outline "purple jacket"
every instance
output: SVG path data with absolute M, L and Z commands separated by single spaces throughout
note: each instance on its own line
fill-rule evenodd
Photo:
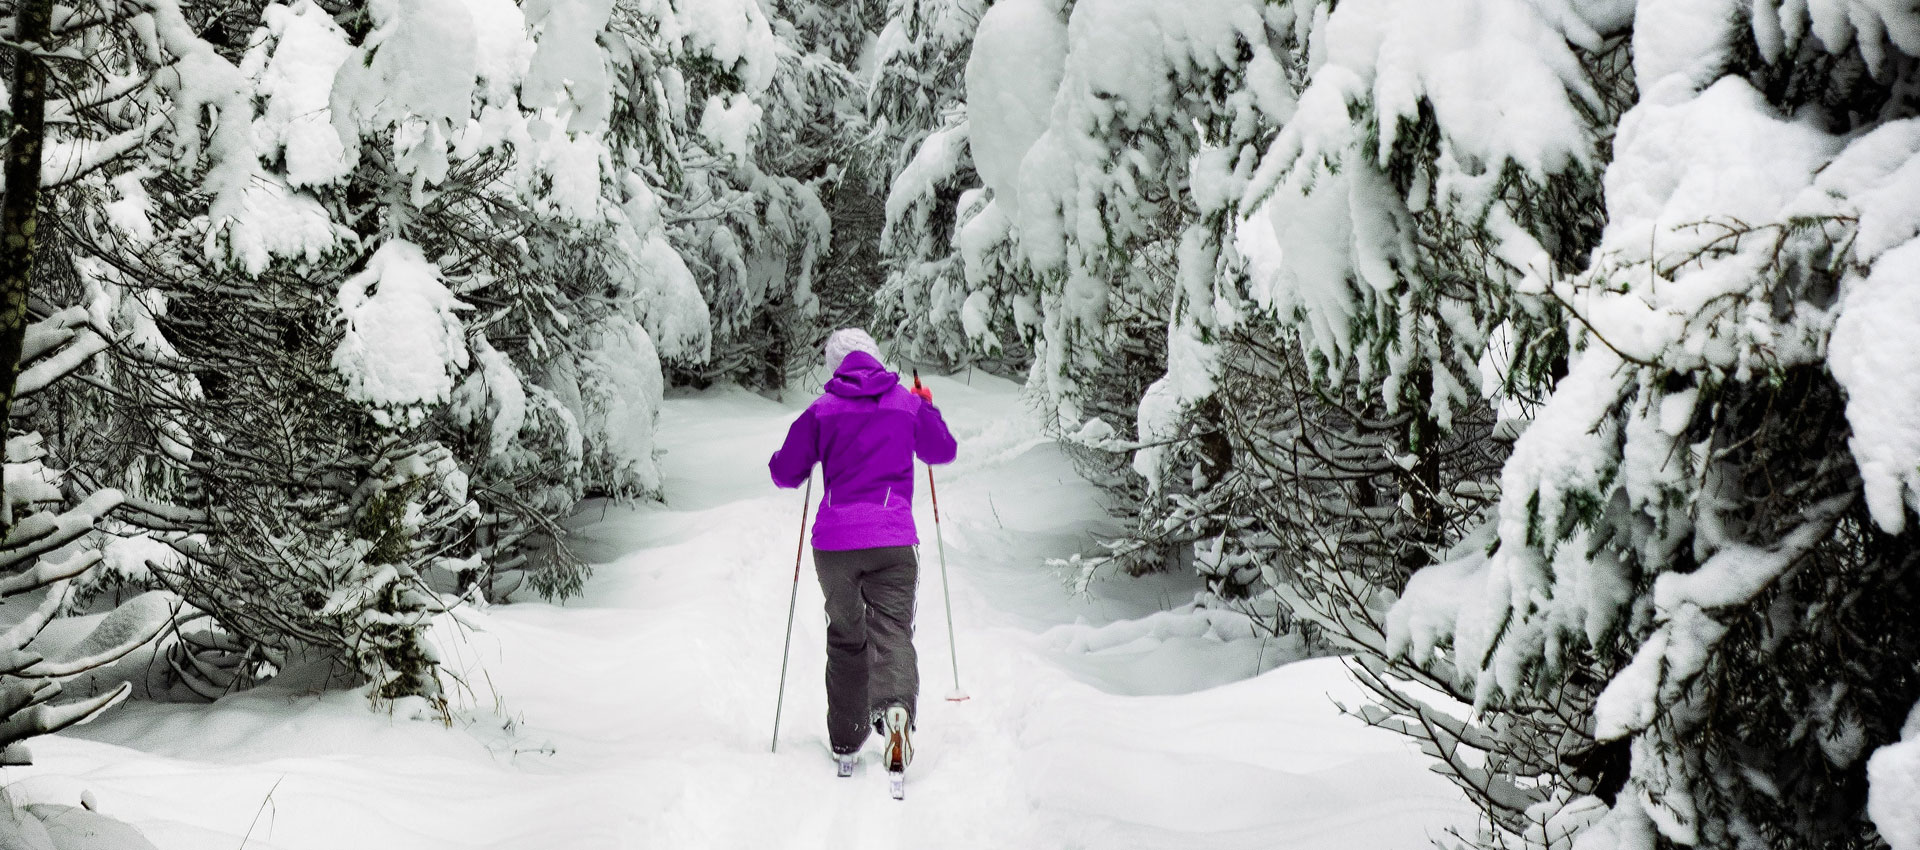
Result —
M 816 461 L 822 465 L 826 488 L 813 530 L 814 549 L 836 551 L 918 544 L 911 510 L 915 456 L 930 464 L 950 463 L 956 456 L 957 445 L 937 409 L 900 385 L 899 375 L 886 370 L 872 355 L 857 350 L 847 355 L 821 396 L 791 425 L 783 447 L 768 461 L 772 479 L 779 488 L 796 488 L 808 480 Z

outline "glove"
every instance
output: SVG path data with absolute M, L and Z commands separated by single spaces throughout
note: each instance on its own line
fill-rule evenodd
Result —
M 921 398 L 930 404 L 933 402 L 933 396 L 930 388 L 917 383 L 914 387 L 910 389 L 911 393 Z

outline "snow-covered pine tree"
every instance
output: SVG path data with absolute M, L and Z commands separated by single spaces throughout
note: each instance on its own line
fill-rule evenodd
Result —
M 1493 729 L 1553 698 L 1560 737 L 1532 737 L 1535 759 L 1498 786 L 1514 791 L 1486 841 L 1556 847 L 1872 847 L 1906 834 L 1912 789 L 1879 784 L 1911 750 L 1898 743 L 1920 691 L 1920 629 L 1908 615 L 1920 583 L 1911 554 L 1913 456 L 1904 425 L 1912 419 L 1911 281 L 1919 222 L 1907 201 L 1920 181 L 1913 78 L 1920 23 L 1915 11 L 1865 6 L 1706 2 L 1641 6 L 1630 20 L 1635 100 L 1619 121 L 1604 173 L 1606 220 L 1590 263 L 1528 284 L 1568 310 L 1569 365 L 1515 444 L 1483 540 L 1415 576 L 1392 614 L 1390 657 L 1451 667 Z
M 649 157 L 670 146 L 648 103 L 666 103 L 655 59 L 677 55 L 679 18 L 629 20 L 607 4 L 449 2 L 345 8 L 333 14 L 311 3 L 261 6 L 256 29 L 191 47 L 191 86 L 154 92 L 143 104 L 163 116 L 213 101 L 225 111 L 211 144 L 197 145 L 199 127 L 168 128 L 131 149 L 143 158 L 96 171 L 68 198 L 57 225 L 80 251 L 75 285 L 120 332 L 93 421 L 71 432 L 92 477 L 137 490 L 182 558 L 151 575 L 181 588 L 259 659 L 281 667 L 288 653 L 318 648 L 349 658 L 387 694 L 432 693 L 431 656 L 418 637 L 444 591 L 556 551 L 556 523 L 585 492 L 644 495 L 658 488 L 651 432 L 662 383 L 657 358 L 703 359 L 710 332 L 705 305 L 668 237 L 652 181 L 674 164 Z M 112 90 L 144 61 L 173 61 L 172 47 L 154 57 L 126 33 L 96 52 L 98 85 Z M 578 587 L 577 563 L 559 557 L 534 583 L 550 593 Z M 88 116 L 65 132 L 104 134 L 113 116 Z M 646 85 L 614 86 L 613 74 L 644 73 Z M 214 636 L 210 648 L 228 652 L 233 641 Z
M 1373 467 L 1389 490 L 1378 506 L 1397 506 L 1405 522 L 1393 587 L 1447 544 L 1477 504 L 1472 493 L 1491 483 L 1486 463 L 1464 479 L 1448 460 L 1456 447 L 1485 444 L 1490 410 L 1475 386 L 1523 402 L 1559 367 L 1565 344 L 1556 303 L 1528 294 L 1523 280 L 1583 268 L 1600 222 L 1598 166 L 1606 157 L 1605 129 L 1624 106 L 1626 50 L 1618 12 L 1593 3 L 1578 15 L 1554 17 L 1523 2 L 1415 9 L 1391 4 L 1358 4 L 1318 16 L 1307 49 L 1317 62 L 1296 114 L 1266 153 L 1243 206 L 1248 218 L 1236 235 L 1250 262 L 1250 300 L 1293 327 L 1313 383 L 1352 414 L 1327 421 L 1403 472 Z M 1496 115 L 1481 114 L 1489 96 L 1506 106 Z
M 776 84 L 759 156 L 763 167 L 812 180 L 831 227 L 830 238 L 806 281 L 819 307 L 813 322 L 796 325 L 785 321 L 786 375 L 813 370 L 817 365 L 813 353 L 833 328 L 870 325 L 875 314 L 874 295 L 881 278 L 879 236 L 883 223 L 885 182 L 883 141 L 867 114 L 874 38 L 885 22 L 886 0 L 866 0 L 830 4 L 807 0 L 788 0 L 775 4 L 776 29 L 803 54 L 803 62 L 814 67 L 807 86 Z M 794 32 L 787 37 L 780 22 L 789 22 Z
M 957 237 L 960 225 L 980 210 L 984 192 L 969 149 L 965 83 L 967 66 L 976 30 L 988 6 L 984 0 L 895 0 L 889 4 L 887 21 L 877 40 L 868 108 L 893 151 L 886 165 L 885 225 L 879 238 L 886 265 L 886 281 L 876 296 L 881 324 L 888 328 L 897 349 L 909 358 L 950 367 L 984 358 L 1009 358 L 1024 364 L 1029 334 L 1002 316 L 984 310 L 985 297 L 967 302 L 970 288 Z M 977 260 L 971 266 L 979 276 L 986 263 Z
M 1608 157 L 1607 130 L 1631 96 L 1623 15 L 1598 3 L 1561 16 L 1529 3 L 1409 4 L 1347 3 L 1305 11 L 1297 61 L 1305 82 L 1296 112 L 1267 147 L 1241 204 L 1233 244 L 1246 261 L 1246 316 L 1229 331 L 1219 404 L 1233 441 L 1233 464 L 1217 502 L 1254 521 L 1232 523 L 1204 552 L 1200 567 L 1252 600 L 1251 607 L 1305 620 L 1332 643 L 1356 652 L 1356 671 L 1382 698 L 1361 715 L 1415 736 L 1501 829 L 1524 830 L 1526 805 L 1540 798 L 1520 778 L 1559 771 L 1545 742 L 1565 737 L 1567 707 L 1552 693 L 1484 723 L 1463 723 L 1386 684 L 1395 677 L 1467 697 L 1445 670 L 1385 669 L 1386 609 L 1414 571 L 1484 541 L 1469 534 L 1493 498 L 1506 449 L 1496 417 L 1523 415 L 1563 367 L 1567 333 L 1558 303 L 1530 291 L 1528 280 L 1584 269 L 1601 221 L 1599 168 Z
M 0 599 L 18 600 L 0 620 L 0 764 L 20 765 L 32 762 L 24 740 L 86 722 L 126 698 L 133 688 L 127 681 L 82 698 L 58 702 L 68 680 L 99 670 L 156 639 L 174 620 L 179 600 L 164 592 L 144 593 L 113 608 L 83 640 L 50 658 L 38 639 L 50 623 L 70 613 L 76 584 L 104 560 L 101 548 L 76 546 L 125 500 L 117 489 L 88 490 L 49 467 L 44 438 L 27 423 L 58 417 L 45 403 L 48 388 L 86 368 L 107 345 L 83 307 L 49 310 L 35 287 L 36 267 L 46 259 L 39 221 L 44 188 L 65 176 L 56 170 L 47 180 L 47 111 L 70 104 L 53 97 L 58 90 L 46 57 L 57 27 L 75 28 L 72 14 L 56 16 L 52 2 L 19 3 L 11 18 L 6 123 L 9 127 L 0 214 L 0 389 L 0 422 L 5 422 L 4 497 L 0 497 Z
M 48 227 L 75 253 L 58 295 L 88 304 L 90 320 L 110 332 L 109 362 L 59 406 L 73 415 L 52 438 L 78 478 L 128 491 L 156 548 L 111 558 L 114 581 L 172 583 L 219 622 L 169 654 L 197 690 L 216 693 L 315 648 L 347 659 L 386 695 L 433 694 L 432 658 L 419 636 L 446 593 L 576 592 L 584 575 L 557 522 L 584 496 L 643 497 L 659 492 L 652 430 L 668 367 L 683 375 L 763 375 L 780 346 L 754 346 L 750 334 L 788 306 L 813 311 L 809 276 L 830 244 L 823 201 L 860 156 L 862 90 L 849 68 L 879 7 L 781 7 L 797 26 L 751 2 L 680 4 L 619 0 L 437 0 L 400 4 L 257 3 L 219 10 L 103 1 L 91 23 L 57 31 L 90 60 L 75 67 L 53 143 L 63 157 Z M 817 329 L 800 322 L 777 330 L 807 342 Z
M 87 721 L 130 696 L 134 685 L 123 680 L 79 698 L 62 700 L 67 682 L 98 672 L 161 637 L 172 626 L 182 607 L 178 596 L 158 589 L 105 605 L 106 615 L 77 643 L 52 651 L 40 639 L 50 624 L 75 613 L 84 587 L 105 572 L 115 538 L 100 539 L 96 533 L 125 502 L 122 492 L 111 488 L 91 489 L 52 466 L 45 439 L 31 424 L 56 420 L 59 415 L 45 403 L 49 388 L 87 368 L 105 344 L 88 325 L 85 309 L 74 306 L 39 318 L 26 328 L 6 442 L 6 538 L 0 546 L 0 600 L 20 600 L 0 620 L 0 764 L 19 765 L 32 761 L 23 741 Z
M 1438 583 L 1493 547 L 1495 554 L 1530 545 L 1543 552 L 1520 576 L 1551 576 L 1581 557 L 1626 559 L 1608 547 L 1632 548 L 1635 534 L 1659 536 L 1693 526 L 1704 492 L 1699 486 L 1664 495 L 1635 480 L 1664 478 L 1641 469 L 1675 452 L 1671 437 L 1660 451 L 1645 450 L 1626 472 L 1579 472 L 1594 465 L 1562 467 L 1574 432 L 1601 447 L 1616 439 L 1631 448 L 1647 417 L 1620 400 L 1674 391 L 1686 399 L 1701 379 L 1674 377 L 1671 363 L 1623 387 L 1639 386 L 1629 394 L 1588 393 L 1590 417 L 1557 438 L 1536 437 L 1551 412 L 1581 396 L 1579 368 L 1597 350 L 1623 347 L 1595 327 L 1608 317 L 1631 344 L 1647 331 L 1626 329 L 1642 312 L 1623 310 L 1631 301 L 1598 293 L 1631 293 L 1642 273 L 1618 271 L 1632 264 L 1630 242 L 1618 236 L 1610 248 L 1602 235 L 1622 230 L 1621 211 L 1632 199 L 1604 198 L 1601 187 L 1621 172 L 1614 160 L 1615 126 L 1628 139 L 1637 125 L 1630 107 L 1646 103 L 1648 50 L 1675 56 L 1743 55 L 1692 84 L 1698 92 L 1723 74 L 1752 77 L 1769 98 L 1772 114 L 1824 115 L 1828 135 L 1860 135 L 1882 123 L 1897 123 L 1909 108 L 1899 74 L 1911 63 L 1897 48 L 1907 23 L 1899 14 L 1823 12 L 1769 6 L 1756 15 L 1742 6 L 1688 16 L 1675 12 L 1640 21 L 1629 4 L 1590 4 L 1576 8 L 1549 4 L 1488 2 L 1465 4 L 1346 3 L 1304 9 L 1296 19 L 1300 53 L 1291 57 L 1310 74 L 1297 111 L 1287 116 L 1242 202 L 1238 244 L 1249 256 L 1245 317 L 1226 328 L 1236 347 L 1218 358 L 1222 385 L 1212 395 L 1242 436 L 1229 468 L 1244 486 L 1235 490 L 1254 507 L 1227 508 L 1225 500 L 1191 499 L 1178 522 L 1258 512 L 1261 523 L 1235 526 L 1230 518 L 1218 541 L 1250 544 L 1251 554 L 1216 549 L 1217 571 L 1256 575 L 1282 551 L 1294 570 L 1275 569 L 1264 580 L 1290 590 L 1292 599 L 1334 631 L 1384 656 L 1385 607 L 1411 571 L 1435 560 L 1444 561 L 1421 584 Z M 1500 635 L 1526 649 L 1511 660 L 1467 658 L 1468 675 L 1478 668 L 1481 706 L 1489 718 L 1484 725 L 1440 724 L 1416 702 L 1398 702 L 1393 713 L 1370 715 L 1380 722 L 1436 725 L 1425 733 L 1453 771 L 1489 807 L 1491 841 L 1509 838 L 1543 841 L 1553 835 L 1545 824 L 1568 790 L 1597 791 L 1610 802 L 1632 762 L 1623 746 L 1596 746 L 1587 719 L 1607 677 L 1625 660 L 1616 647 L 1595 646 L 1587 670 L 1561 656 L 1583 652 L 1574 636 L 1559 634 L 1569 617 L 1548 617 L 1521 605 L 1512 616 L 1543 622 Z M 1795 215 L 1768 209 L 1775 223 L 1747 219 L 1710 221 L 1719 212 L 1702 207 L 1693 222 L 1661 219 L 1661 227 L 1641 225 L 1649 245 L 1682 244 L 1680 252 L 1655 248 L 1668 261 L 1645 271 L 1657 288 L 1691 264 L 1705 264 L 1722 254 L 1756 256 L 1776 233 L 1774 258 L 1748 266 L 1761 278 L 1800 275 L 1823 263 L 1840 269 L 1852 213 L 1828 210 Z M 1130 242 L 1153 217 L 1106 198 L 1093 215 L 1075 219 L 1071 212 L 1098 183 L 1077 169 L 1097 147 L 1083 146 L 1062 157 L 1048 173 L 1072 184 L 1071 203 L 1058 203 L 1064 225 L 1048 229 L 1045 212 L 1036 228 L 1025 209 L 1010 229 L 1030 263 L 1035 234 L 1054 233 L 1069 255 L 1078 238 L 1100 248 L 1106 243 L 1147 246 L 1153 238 Z M 1821 426 L 1768 412 L 1763 403 L 1785 404 L 1796 409 L 1834 408 L 1840 396 L 1809 395 L 1782 374 L 1774 389 L 1748 402 L 1747 413 L 1728 413 L 1745 424 L 1719 442 L 1751 453 L 1756 443 L 1779 442 L 1785 457 L 1821 457 L 1814 444 L 1835 445 L 1840 437 L 1830 429 L 1813 443 L 1774 434 L 1778 426 L 1819 433 Z M 1273 447 L 1301 448 L 1301 433 L 1332 447 L 1315 462 L 1346 455 L 1360 467 L 1339 470 L 1344 476 L 1329 503 L 1316 503 L 1275 487 L 1310 477 L 1328 478 L 1325 466 L 1302 467 L 1291 457 L 1275 463 Z M 1478 535 L 1466 533 L 1496 483 L 1508 484 L 1499 515 L 1538 516 L 1545 492 L 1553 495 L 1545 510 L 1559 523 L 1576 529 L 1606 523 L 1606 538 L 1594 531 L 1562 546 L 1567 530 L 1536 532 L 1537 523 L 1502 520 Z M 1344 533 L 1350 543 L 1374 536 L 1392 551 L 1378 574 L 1347 585 L 1355 570 L 1324 553 L 1354 553 L 1323 534 L 1334 515 L 1360 521 Z M 1763 810 L 1757 791 L 1734 784 L 1712 792 L 1724 835 L 1765 823 L 1755 835 L 1774 837 L 1781 824 L 1747 810 Z M 1626 611 L 1641 610 L 1638 640 L 1658 617 L 1652 597 L 1628 595 L 1610 616 L 1581 622 L 1596 645 L 1631 632 Z M 1767 346 L 1808 335 L 1793 322 L 1795 289 L 1764 288 L 1779 317 L 1749 322 Z M 1912 699 L 1895 683 L 1890 698 L 1873 697 L 1881 742 L 1890 742 Z M 1529 430 L 1500 482 L 1492 475 L 1505 451 L 1492 441 L 1496 413 Z M 958 169 L 931 144 L 922 144 L 917 198 Z M 1571 490 L 1565 480 L 1513 493 L 1515 474 L 1544 475 L 1563 467 L 1592 492 Z M 1399 673 L 1472 698 L 1476 694 L 1440 667 L 1441 675 L 1407 669 L 1401 657 Z M 1817 493 L 1795 491 L 1776 512 L 1802 522 L 1821 503 Z M 1696 31 L 1713 21 L 1710 30 L 1759 35 L 1675 44 L 1672 34 Z M 1781 471 L 1761 461 L 1770 476 L 1811 486 L 1822 478 L 1814 468 Z M 982 134 L 978 95 L 967 118 L 972 138 L 1022 141 L 1019 133 Z M 1833 682 L 1816 677 L 1834 705 L 1848 705 L 1841 696 L 1863 690 L 1858 681 Z M 1048 104 L 1047 133 L 1059 130 L 1071 105 L 1061 98 L 1028 100 Z M 975 56 L 991 47 L 993 15 L 1012 17 L 1017 6 L 1002 3 L 983 25 Z M 1126 449 L 1110 426 L 1080 433 L 1089 441 Z M 1648 781 L 1650 799 L 1664 800 L 1677 781 L 1657 774 Z M 1370 658 L 1368 675 L 1393 699 L 1399 694 L 1381 675 L 1388 662 Z M 1635 565 L 1627 572 L 1645 593 L 1652 593 L 1654 571 Z M 1797 529 L 1826 540 L 1828 533 L 1782 520 L 1771 534 L 1776 539 Z M 1717 351 L 1698 337 L 1686 354 L 1697 362 Z M 1341 579 L 1301 595 L 1302 576 Z M 1274 531 L 1311 528 L 1320 539 L 1301 533 L 1275 546 Z M 1726 543 L 1703 542 L 1687 536 L 1703 560 Z M 1088 293 L 1118 275 L 1098 274 L 1079 281 Z M 975 149 L 975 165 L 990 185 L 994 166 Z M 1543 578 L 1529 578 L 1536 595 L 1580 594 L 1578 587 L 1554 592 L 1538 588 Z M 1500 92 L 1501 113 L 1484 112 L 1487 91 Z M 1082 2 L 1065 15 L 1075 21 L 1096 19 Z M 1462 751 L 1462 739 L 1493 758 L 1481 763 Z M 1909 651 L 1897 640 L 1879 656 L 1890 661 Z M 1860 771 L 1862 753 L 1839 753 L 1849 770 Z M 1519 677 L 1514 685 L 1489 688 L 1494 673 Z M 1719 324 L 1738 341 L 1748 338 L 1737 321 Z M 1649 368 L 1645 363 L 1625 358 L 1620 375 Z M 1804 694 L 1784 698 L 1787 703 L 1815 705 L 1818 701 Z M 1855 565 L 1874 561 L 1856 552 L 1839 560 Z M 1534 680 L 1554 683 L 1546 693 L 1520 684 Z M 1792 740 L 1794 727 L 1776 725 L 1772 732 Z M 1047 28 L 1027 25 L 1016 30 L 1029 38 Z M 1736 358 L 1717 369 L 1738 373 L 1743 363 Z M 1589 302 L 1620 315 L 1594 317 Z M 1295 386 L 1292 404 L 1274 389 Z M 1578 816 L 1555 821 L 1555 829 L 1578 824 Z M 1693 427 L 1675 412 L 1673 429 Z M 1765 328 L 1769 321 L 1788 326 L 1786 333 Z M 1753 749 L 1754 741 L 1734 736 L 1739 746 Z M 1743 479 L 1734 490 L 1748 492 L 1754 485 Z M 1635 192 L 1639 184 L 1625 183 L 1616 191 Z M 1804 768 L 1809 759 L 1795 756 L 1789 763 Z M 1232 275 L 1232 257 L 1217 270 Z M 1021 50 L 1008 52 L 1029 57 L 1045 51 Z M 1648 600 L 1638 608 L 1626 605 L 1633 597 Z M 1045 78 L 1027 68 L 1021 79 Z M 1619 421 L 1591 436 L 1610 417 Z M 1705 50 L 1719 41 L 1735 48 Z M 1187 432 L 1170 429 L 1161 433 L 1176 438 Z M 1450 467 L 1456 454 L 1471 461 Z M 1256 456 L 1263 440 L 1269 460 Z M 1749 357 L 1749 374 L 1762 368 Z M 1893 180 L 1881 173 L 1860 179 Z M 1713 371 L 1702 364 L 1681 370 Z M 1549 542 L 1527 541 L 1540 532 Z M 1071 380 L 1053 386 L 1079 389 Z M 1835 610 L 1829 599 L 1817 611 Z M 1853 539 L 1843 528 L 1836 540 Z M 1580 804 L 1569 811 L 1594 813 Z M 1670 230 L 1692 234 L 1677 240 Z M 1045 22 L 1046 8 L 1032 20 Z M 1366 497 L 1355 490 L 1381 491 Z
M 1206 131 L 1210 101 L 1138 99 L 1097 82 L 1101 56 L 1148 69 L 1133 82 L 1177 90 L 1183 78 L 1150 60 L 1210 20 L 1208 4 L 1182 4 L 1177 25 L 1138 8 L 1120 24 L 1100 17 L 1124 3 L 995 3 L 980 22 L 965 113 L 928 110 L 895 185 L 893 290 L 915 344 L 932 351 L 968 345 L 966 301 L 997 305 L 987 288 L 1037 278 L 1043 298 L 1014 313 L 1041 332 L 1034 380 L 1076 441 L 1135 453 L 1136 471 L 1165 491 L 1170 470 L 1206 483 L 1175 495 L 1161 525 L 1202 540 L 1201 566 L 1249 592 L 1266 587 L 1359 652 L 1360 672 L 1385 702 L 1362 713 L 1416 735 L 1487 811 L 1485 844 L 1868 846 L 1899 816 L 1898 768 L 1913 753 L 1913 637 L 1862 625 L 1910 603 L 1912 574 L 1902 553 L 1914 461 L 1905 431 L 1910 351 L 1895 329 L 1911 318 L 1894 284 L 1917 226 L 1891 198 L 1911 196 L 1914 12 L 1869 3 L 1373 2 L 1262 5 L 1279 86 L 1222 87 L 1288 104 L 1254 113 L 1252 163 Z M 1147 395 L 1132 435 L 1087 415 L 1134 408 L 1143 393 L 1097 375 L 1114 350 L 1090 344 L 1155 292 L 1169 379 Z M 1237 200 L 1226 227 L 1169 214 L 1154 188 L 1188 186 L 1203 220 L 1208 185 Z M 1234 432 L 1224 464 L 1193 474 L 1196 422 L 1221 420 Z M 1406 679 L 1457 695 L 1480 709 L 1468 723 L 1410 696 Z M 1156 42 L 1135 50 L 1076 51 L 1130 31 Z M 1136 274 L 1133 266 L 1156 263 L 1198 274 Z M 966 195 L 969 165 L 989 194 Z
M 676 370 L 676 379 L 701 382 L 724 378 L 778 390 L 794 375 L 819 365 L 813 353 L 834 322 L 863 319 L 869 282 L 841 266 L 861 249 L 836 238 L 829 205 L 857 210 L 869 205 L 873 149 L 863 112 L 865 85 L 856 68 L 880 7 L 871 0 L 830 6 L 804 2 L 761 4 L 747 0 L 728 0 L 707 7 L 689 4 L 688 17 L 712 25 L 745 20 L 751 27 L 740 35 L 688 39 L 674 96 L 684 102 L 675 119 L 684 130 L 681 173 L 667 188 L 679 196 L 668 212 L 674 242 L 688 259 L 712 308 L 713 357 L 696 367 Z M 815 277 L 824 269 L 837 271 L 826 303 Z
M 1287 7 L 1256 2 L 1215 2 L 1170 6 L 1109 0 L 1021 0 L 993 5 L 982 18 L 967 61 L 967 111 L 925 141 L 896 186 L 901 232 L 928 242 L 928 211 L 918 206 L 957 173 L 960 161 L 948 149 L 962 137 L 986 193 L 959 197 L 952 258 L 896 269 L 926 277 L 925 320 L 933 329 L 956 324 L 965 344 L 990 352 L 1009 331 L 1034 347 L 1032 377 L 1050 426 L 1069 436 L 1091 477 L 1114 490 L 1124 511 L 1139 513 L 1138 536 L 1086 568 L 1115 563 L 1130 571 L 1158 569 L 1206 531 L 1177 515 L 1219 482 L 1226 457 L 1218 429 L 1185 427 L 1205 418 L 1215 388 L 1217 331 L 1240 309 L 1236 287 L 1218 285 L 1218 235 L 1230 229 L 1229 207 L 1251 170 L 1257 143 L 1291 112 L 1293 92 L 1284 62 L 1297 24 Z

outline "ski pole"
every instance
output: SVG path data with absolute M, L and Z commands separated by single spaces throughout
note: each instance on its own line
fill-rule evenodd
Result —
M 779 689 L 777 697 L 772 740 L 770 752 L 777 752 L 778 730 L 784 699 L 784 684 L 787 673 L 792 631 L 796 608 L 801 566 L 805 545 L 808 508 L 810 501 L 812 478 L 810 473 L 803 497 L 799 540 L 796 551 L 796 562 L 783 650 Z
M 941 571 L 945 609 L 949 633 L 949 645 L 953 668 L 954 688 L 946 697 L 948 701 L 959 702 L 969 698 L 960 685 L 957 660 L 957 648 L 952 614 L 950 586 L 944 550 L 944 545 L 932 464 L 927 464 L 930 497 L 936 530 L 936 542 Z M 919 390 L 922 386 L 916 368 L 913 374 L 915 388 Z
M 929 493 L 932 504 L 936 530 L 936 542 L 941 568 L 944 601 L 949 633 L 949 645 L 952 662 L 954 681 L 954 688 L 946 697 L 947 701 L 958 702 L 968 700 L 968 694 L 960 687 L 951 600 L 951 594 L 940 522 L 938 505 L 932 466 L 927 465 Z

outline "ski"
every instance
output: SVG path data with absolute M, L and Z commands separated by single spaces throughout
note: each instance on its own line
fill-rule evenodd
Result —
M 895 800 L 904 800 L 905 792 L 905 775 L 904 770 L 893 770 L 888 770 L 890 796 Z
M 858 753 L 836 754 L 837 774 L 838 778 L 848 778 L 853 775 L 858 759 Z

